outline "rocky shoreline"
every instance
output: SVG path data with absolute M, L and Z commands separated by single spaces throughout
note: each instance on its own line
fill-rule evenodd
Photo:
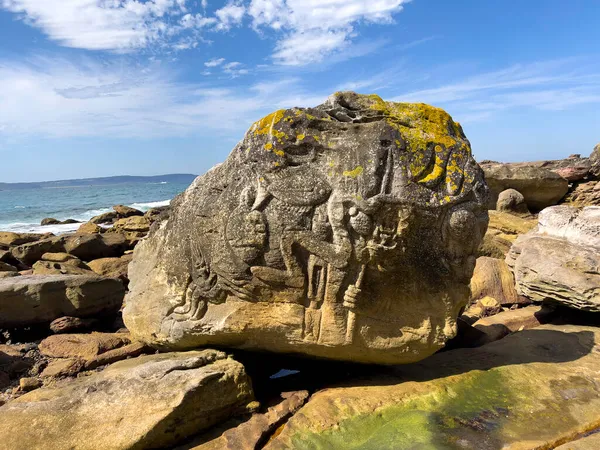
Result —
M 358 279 L 344 297 L 344 337 L 354 332 L 353 340 L 325 341 L 307 331 L 309 320 L 326 321 L 326 305 L 317 317 L 318 289 L 297 285 L 281 244 L 287 270 L 267 270 L 270 254 L 258 255 L 266 224 L 274 231 L 276 218 L 307 213 L 306 205 L 293 199 L 305 195 L 318 206 L 347 185 L 321 185 L 321 178 L 306 170 L 300 179 L 291 178 L 297 166 L 308 167 L 325 149 L 333 149 L 328 164 L 344 173 L 344 181 L 358 177 L 363 171 L 375 180 L 380 170 L 369 173 L 368 163 L 350 172 L 335 152 L 338 141 L 360 153 L 371 141 L 386 148 L 405 139 L 405 150 L 417 142 L 401 125 L 386 125 L 393 104 L 342 94 L 324 106 L 308 111 L 296 109 L 257 122 L 226 164 L 252 164 L 252 149 L 258 148 L 270 157 L 295 158 L 284 181 L 269 179 L 271 167 L 256 188 L 245 188 L 238 173 L 227 172 L 229 165 L 200 178 L 168 207 L 144 213 L 121 205 L 62 236 L 0 232 L 0 441 L 4 448 L 177 448 L 178 449 L 470 448 L 502 449 L 598 448 L 600 431 L 600 143 L 589 158 L 573 155 L 563 160 L 515 163 L 484 161 L 479 164 L 491 195 L 475 197 L 479 175 L 475 162 L 470 176 L 463 160 L 465 180 L 446 178 L 444 184 L 456 197 L 449 204 L 448 253 L 418 253 L 432 268 L 449 255 L 452 273 L 440 262 L 440 273 L 452 280 L 443 285 L 467 291 L 467 304 L 443 325 L 419 316 L 415 320 L 430 324 L 411 328 L 405 324 L 380 326 L 379 309 L 361 309 L 360 290 L 375 289 L 374 274 L 330 261 L 329 276 L 338 272 Z M 209 261 L 205 236 L 224 235 L 243 261 L 251 282 L 226 284 L 226 294 L 217 291 L 228 269 L 218 245 Z M 432 239 L 429 228 L 437 218 L 413 208 L 404 225 L 404 258 L 417 242 Z M 370 216 L 389 214 L 391 203 L 373 213 L 359 198 L 341 222 L 358 237 Z M 298 245 L 319 258 L 306 258 L 317 277 L 325 278 L 322 260 L 331 256 L 302 233 L 289 246 Z M 457 148 L 469 144 L 459 127 L 450 121 L 431 135 Z M 289 294 L 295 287 L 304 291 L 310 301 L 302 309 L 302 337 L 293 318 L 300 306 Z M 410 307 L 434 317 L 433 302 L 422 296 Z M 212 210 L 242 211 L 221 230 L 221 216 L 210 217 Z M 394 197 L 394 175 L 382 175 L 380 193 Z M 421 289 L 438 294 L 423 274 L 409 273 Z M 376 148 L 364 160 L 378 158 L 393 162 L 393 154 Z M 293 205 L 269 215 L 269 200 Z M 197 233 L 204 247 L 179 248 Z M 430 120 L 448 120 L 437 111 L 418 111 Z M 153 297 L 184 298 L 164 307 Z M 443 173 L 450 172 L 456 153 L 447 154 Z M 331 200 L 326 214 L 336 242 Z M 230 186 L 232 208 L 219 204 Z M 489 223 L 481 236 L 476 236 L 481 215 Z M 425 211 L 422 191 L 414 193 L 414 202 Z M 439 188 L 423 174 L 423 190 Z M 310 160 L 297 149 L 317 149 Z M 272 295 L 272 304 L 253 297 Z M 431 194 L 444 207 L 444 195 Z M 410 174 L 417 172 L 414 162 L 409 162 Z

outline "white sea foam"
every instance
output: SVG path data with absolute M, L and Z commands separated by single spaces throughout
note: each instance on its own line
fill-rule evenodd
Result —
M 138 210 L 146 211 L 149 209 L 159 207 L 167 206 L 170 204 L 171 200 L 163 200 L 165 201 L 160 201 L 144 203 L 134 203 L 130 205 L 133 208 L 140 209 Z

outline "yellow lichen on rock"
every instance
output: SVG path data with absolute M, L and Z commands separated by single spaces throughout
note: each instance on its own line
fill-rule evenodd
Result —
M 362 166 L 359 165 L 352 170 L 343 172 L 343 175 L 347 177 L 355 178 L 359 176 L 363 173 L 364 170 Z

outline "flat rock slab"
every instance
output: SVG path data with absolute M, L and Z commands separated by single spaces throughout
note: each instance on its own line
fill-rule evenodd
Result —
M 121 307 L 125 290 L 120 280 L 102 278 L 95 276 L 63 275 L 27 275 L 0 279 L 0 328 L 18 327 L 41 323 L 48 323 L 59 317 L 68 316 L 84 317 L 104 313 L 116 312 Z
M 438 354 L 420 363 L 399 368 L 391 376 L 363 381 L 360 386 L 329 389 L 314 394 L 306 405 L 294 415 L 266 449 L 395 449 L 468 449 L 479 450 L 552 448 L 584 432 L 595 429 L 600 422 L 600 329 L 591 327 L 545 325 L 535 329 L 519 332 L 493 343 L 474 349 L 459 349 Z
M 165 448 L 241 411 L 253 398 L 251 385 L 242 365 L 221 352 L 213 350 L 145 356 L 117 363 L 97 374 L 33 391 L 7 404 L 0 408 L 0 441 L 4 450 L 31 449 L 73 450 Z

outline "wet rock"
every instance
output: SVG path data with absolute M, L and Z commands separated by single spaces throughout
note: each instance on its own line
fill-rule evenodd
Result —
M 362 362 L 396 364 L 422 359 L 441 348 L 456 332 L 456 317 L 469 299 L 468 285 L 475 263 L 475 254 L 487 224 L 487 191 L 482 173 L 471 155 L 469 143 L 460 127 L 444 111 L 427 105 L 384 102 L 378 97 L 339 92 L 317 108 L 280 110 L 255 123 L 227 160 L 204 175 L 173 201 L 170 217 L 137 246 L 129 269 L 130 291 L 124 312 L 125 323 L 135 337 L 153 346 L 180 349 L 211 345 L 231 346 Z
M 110 313 L 118 311 L 121 306 L 125 291 L 121 281 L 114 279 L 104 279 L 96 276 L 64 275 L 34 275 L 32 276 L 20 276 L 12 278 L 0 279 L 0 328 L 21 327 L 39 323 L 48 323 L 59 317 L 65 316 L 88 317 L 104 313 Z
M 40 224 L 43 226 L 50 225 L 56 225 L 61 223 L 62 222 L 54 218 L 46 218 L 42 220 Z
M 517 238 L 507 257 L 506 261 L 513 271 L 515 276 L 517 292 L 534 301 L 550 301 L 574 308 L 589 311 L 600 311 L 600 207 L 577 208 L 566 206 L 558 206 L 541 211 L 537 230 Z
M 144 356 L 116 363 L 96 374 L 74 380 L 67 380 L 36 390 L 8 403 L 0 408 L 0 441 L 5 449 L 39 448 L 40 444 L 56 450 L 155 448 L 167 448 L 192 435 L 240 412 L 253 399 L 251 385 L 242 365 L 221 352 L 209 350 L 184 353 L 172 353 Z M 30 431 L 35 422 L 35 434 Z
M 580 433 L 596 428 L 600 418 L 600 393 L 597 388 L 600 378 L 600 329 L 593 327 L 543 325 L 537 328 L 512 334 L 503 339 L 478 348 L 453 350 L 437 354 L 420 363 L 397 368 L 389 374 L 362 379 L 359 385 L 321 390 L 313 395 L 306 405 L 297 412 L 264 448 L 268 450 L 283 449 L 360 448 L 419 448 L 516 449 L 551 448 Z

